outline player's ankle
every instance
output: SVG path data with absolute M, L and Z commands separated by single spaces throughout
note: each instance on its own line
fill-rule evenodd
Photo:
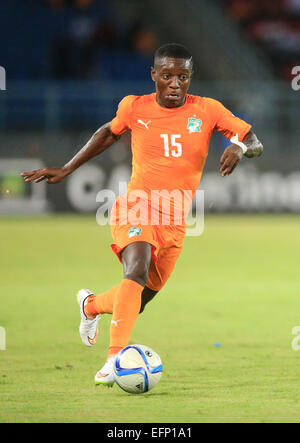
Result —
M 108 360 L 112 357 L 116 356 L 124 347 L 118 346 L 113 346 L 109 347 L 109 348 L 107 356 L 107 360 Z
M 83 308 L 84 313 L 88 319 L 94 319 L 97 315 L 97 313 L 95 311 L 93 306 L 95 297 L 94 295 L 91 295 L 86 298 Z

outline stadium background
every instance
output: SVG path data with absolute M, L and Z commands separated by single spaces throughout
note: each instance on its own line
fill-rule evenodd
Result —
M 120 141 L 100 157 L 80 169 L 59 186 L 25 184 L 19 176 L 20 171 L 33 169 L 43 166 L 58 166 L 64 164 L 88 139 L 99 126 L 112 118 L 122 97 L 129 94 L 152 93 L 154 85 L 150 78 L 150 68 L 155 47 L 163 43 L 173 41 L 185 44 L 195 56 L 195 70 L 191 93 L 213 97 L 221 101 L 236 114 L 253 124 L 253 128 L 265 146 L 264 156 L 254 162 L 245 160 L 230 178 L 222 179 L 218 172 L 219 158 L 228 141 L 218 134 L 214 135 L 204 176 L 200 188 L 205 190 L 205 212 L 300 212 L 300 180 L 299 161 L 300 111 L 299 102 L 300 92 L 292 89 L 292 67 L 300 65 L 300 0 L 173 0 L 171 9 L 168 2 L 159 0 L 112 0 L 108 2 L 97 0 L 11 0 L 0 4 L 0 64 L 6 71 L 6 89 L 0 92 L 0 214 L 37 213 L 57 211 L 73 211 L 94 213 L 99 205 L 96 201 L 96 193 L 102 188 L 118 190 L 118 181 L 128 180 L 130 173 L 130 134 L 125 134 Z
M 0 91 L 0 361 L 0 422 L 194 423 L 219 422 L 299 422 L 300 412 L 299 371 L 299 254 L 300 244 L 299 225 L 300 198 L 299 149 L 299 92 L 292 88 L 291 67 L 299 65 L 299 0 L 112 0 L 108 2 L 92 0 L 0 0 L 0 65 L 6 69 L 6 89 Z M 138 318 L 131 338 L 132 342 L 147 344 L 160 354 L 164 367 L 163 379 L 153 391 L 142 396 L 129 396 L 116 386 L 110 390 L 97 390 L 93 382 L 94 373 L 103 365 L 109 341 L 110 315 L 102 316 L 101 336 L 93 350 L 83 346 L 78 335 L 79 311 L 74 295 L 82 286 L 98 292 L 107 291 L 122 279 L 122 269 L 109 246 L 111 239 L 109 227 L 96 225 L 95 215 L 98 205 L 95 196 L 100 188 L 116 188 L 119 181 L 127 179 L 130 172 L 129 133 L 100 157 L 85 165 L 60 185 L 26 184 L 19 176 L 20 171 L 47 165 L 61 166 L 74 154 L 98 127 L 114 115 L 119 100 L 125 95 L 154 91 L 149 73 L 154 47 L 169 40 L 186 44 L 195 56 L 195 75 L 191 91 L 220 100 L 234 112 L 252 123 L 265 148 L 263 156 L 253 160 L 244 159 L 230 177 L 220 178 L 219 158 L 228 141 L 215 133 L 201 187 L 205 191 L 205 229 L 201 238 L 187 237 L 175 271 L 165 287 Z M 0 69 L 0 89 L 4 85 Z

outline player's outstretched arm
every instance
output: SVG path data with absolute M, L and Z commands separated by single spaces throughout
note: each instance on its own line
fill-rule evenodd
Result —
M 262 143 L 258 140 L 257 136 L 251 131 L 249 131 L 242 141 L 246 148 L 245 153 L 242 148 L 242 147 L 236 144 L 232 144 L 225 149 L 220 161 L 221 166 L 220 169 L 222 176 L 230 175 L 238 164 L 243 156 L 244 155 L 249 158 L 257 157 L 261 155 L 263 151 L 263 147 Z
M 120 136 L 113 134 L 110 128 L 110 123 L 106 123 L 95 132 L 91 138 L 81 150 L 65 165 L 59 168 L 44 168 L 28 172 L 24 172 L 20 174 L 28 183 L 33 181 L 37 183 L 46 179 L 47 183 L 54 184 L 59 183 L 83 164 L 92 158 L 100 154 L 112 145 Z

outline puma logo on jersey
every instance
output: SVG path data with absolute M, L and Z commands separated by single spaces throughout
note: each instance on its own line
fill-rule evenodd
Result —
M 140 122 L 140 124 L 145 126 L 148 131 L 149 129 L 148 125 L 152 122 L 150 121 L 149 121 L 146 123 L 139 119 L 138 122 L 139 124 Z
M 118 322 L 124 321 L 123 320 L 123 319 L 121 319 L 114 321 L 115 320 L 111 320 L 111 323 L 115 325 L 116 328 L 118 326 Z

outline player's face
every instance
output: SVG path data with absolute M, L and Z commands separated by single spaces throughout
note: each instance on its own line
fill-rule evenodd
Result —
M 161 106 L 170 108 L 182 106 L 185 101 L 185 96 L 189 87 L 192 75 L 192 64 L 191 60 L 179 59 L 164 57 L 156 60 L 155 67 L 151 69 L 152 80 L 156 83 L 157 101 Z

